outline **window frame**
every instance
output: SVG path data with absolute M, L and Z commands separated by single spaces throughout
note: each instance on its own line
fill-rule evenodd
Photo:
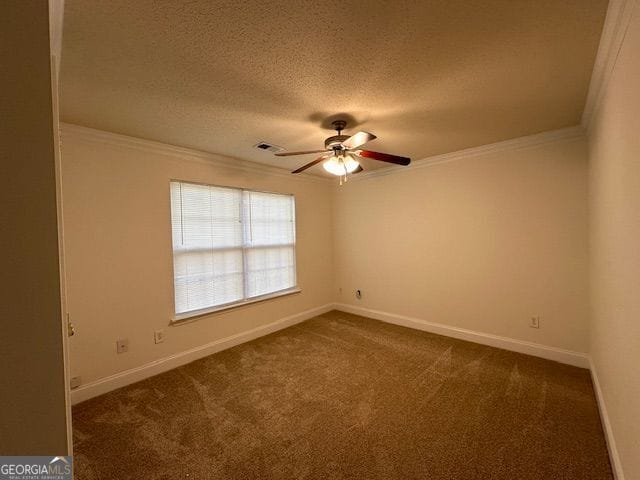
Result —
M 172 302 L 173 308 L 170 325 L 178 325 L 197 320 L 201 317 L 213 314 L 220 313 L 269 300 L 300 293 L 302 289 L 298 285 L 297 262 L 297 219 L 296 198 L 294 194 L 215 184 L 174 178 L 170 178 L 168 183 L 169 189 L 169 234 L 171 249 L 171 273 L 173 298 Z M 173 238 L 173 228 L 171 194 L 171 186 L 174 182 L 241 191 L 242 193 L 249 192 L 288 196 L 293 200 L 293 224 L 294 242 L 292 246 L 293 252 L 293 263 L 294 285 L 291 287 L 257 296 L 246 298 L 240 300 L 189 311 L 176 314 L 175 279 L 175 268 Z M 243 243 L 241 248 L 243 252 L 243 262 L 246 268 L 246 251 L 250 251 L 253 247 L 248 247 Z M 246 270 L 243 269 L 243 283 L 246 283 Z M 260 246 L 256 248 L 264 248 Z

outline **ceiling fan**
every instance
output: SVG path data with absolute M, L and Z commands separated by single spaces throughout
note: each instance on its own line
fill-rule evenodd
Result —
M 359 149 L 359 147 L 377 138 L 374 134 L 362 131 L 358 132 L 353 135 L 341 135 L 346 125 L 346 120 L 336 120 L 331 123 L 338 134 L 325 139 L 325 149 L 306 151 L 276 153 L 275 156 L 290 156 L 317 153 L 323 153 L 323 155 L 295 170 L 291 173 L 296 174 L 324 161 L 323 166 L 325 170 L 334 175 L 346 178 L 349 173 L 358 173 L 364 170 L 357 160 L 358 157 L 368 158 L 394 164 L 406 166 L 410 164 L 410 158 L 372 151 Z

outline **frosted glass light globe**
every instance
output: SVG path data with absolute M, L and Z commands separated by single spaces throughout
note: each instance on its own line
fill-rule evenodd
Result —
M 334 155 L 323 163 L 323 168 L 328 172 L 332 174 L 337 176 L 341 176 L 345 175 L 354 171 L 358 168 L 359 164 L 351 155 L 337 156 Z

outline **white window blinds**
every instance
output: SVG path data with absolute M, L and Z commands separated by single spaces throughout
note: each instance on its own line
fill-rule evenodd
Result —
M 175 310 L 177 315 L 189 312 L 239 303 L 262 296 L 294 288 L 296 284 L 295 259 L 295 206 L 293 196 L 171 181 L 172 236 L 173 240 Z

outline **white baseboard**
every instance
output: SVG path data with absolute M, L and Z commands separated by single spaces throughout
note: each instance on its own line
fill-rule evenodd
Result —
M 360 307 L 352 305 L 338 303 L 333 305 L 335 309 L 398 325 L 481 344 L 526 354 L 543 358 L 583 368 L 590 368 L 587 354 L 514 339 L 465 329 L 427 321 L 420 319 Z
M 567 364 L 590 369 L 615 480 L 625 480 L 596 370 L 592 360 L 586 354 L 474 331 L 395 314 L 346 304 L 328 304 L 277 320 L 277 321 L 182 352 L 91 382 L 71 391 L 72 404 L 76 404 L 94 397 L 167 371 L 215 353 L 286 328 L 335 309 L 398 325 L 477 343 L 535 356 Z
M 615 442 L 612 429 L 602 391 L 593 359 L 589 357 L 590 368 L 592 380 L 596 397 L 601 420 L 605 436 L 608 452 L 615 480 L 624 480 L 624 475 L 620 459 Z
M 504 349 L 536 356 L 584 368 L 590 368 L 589 360 L 586 354 L 556 348 L 468 330 L 418 319 L 350 305 L 337 303 L 325 305 L 283 318 L 269 324 L 243 332 L 182 352 L 85 384 L 71 391 L 71 402 L 75 404 L 175 368 L 212 354 L 275 332 L 335 309 L 407 327 Z
M 71 399 L 73 405 L 94 397 L 125 386 L 145 379 L 218 352 L 269 334 L 299 323 L 332 310 L 334 304 L 328 304 L 280 319 L 269 324 L 265 325 L 199 346 L 192 349 L 169 356 L 83 385 L 71 391 Z

